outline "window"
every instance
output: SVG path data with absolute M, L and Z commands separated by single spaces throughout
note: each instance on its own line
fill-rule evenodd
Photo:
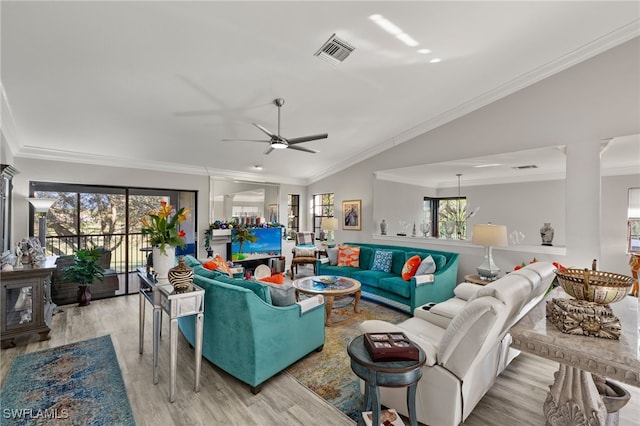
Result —
M 459 239 L 463 240 L 467 238 L 467 220 L 469 216 L 466 211 L 467 205 L 466 197 L 456 197 L 438 198 L 424 197 L 424 222 L 426 226 L 426 231 L 423 228 L 423 232 L 429 232 L 431 236 L 438 238 Z
M 297 194 L 288 194 L 288 221 L 287 225 L 288 231 L 288 239 L 293 239 L 293 234 L 299 231 L 299 200 L 300 196 Z
M 324 233 L 321 229 L 321 223 L 323 218 L 330 217 L 334 217 L 334 193 L 325 193 L 323 194 L 315 194 L 313 197 L 313 204 L 312 208 L 313 214 L 313 229 L 317 239 L 321 240 L 325 239 Z

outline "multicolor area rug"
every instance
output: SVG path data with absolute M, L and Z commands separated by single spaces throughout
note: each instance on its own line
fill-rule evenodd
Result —
M 47 424 L 68 425 L 135 425 L 135 422 L 111 337 L 109 335 L 97 338 L 17 356 L 11 366 L 0 394 L 2 409 L 0 416 L 0 425 L 43 425 Z
M 293 376 L 296 380 L 340 410 L 356 422 L 364 406 L 364 399 L 360 393 L 359 380 L 350 368 L 350 361 L 347 351 L 347 346 L 352 339 L 362 333 L 359 328 L 359 324 L 365 320 L 376 319 L 397 323 L 407 319 L 409 315 L 361 298 L 359 305 L 360 313 L 356 315 L 353 311 L 352 298 L 346 298 L 335 302 L 331 318 L 333 326 L 325 328 L 325 344 L 322 352 L 313 352 L 308 356 L 289 367 L 286 371 Z

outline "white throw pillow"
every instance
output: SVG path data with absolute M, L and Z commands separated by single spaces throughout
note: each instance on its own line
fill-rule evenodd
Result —
M 415 275 L 432 274 L 436 272 L 436 265 L 434 260 L 431 255 L 428 255 L 428 256 L 424 258 L 418 267 L 418 268 Z
M 332 248 L 327 249 L 327 256 L 329 260 L 329 264 L 333 266 L 336 266 L 338 262 L 338 248 L 337 246 Z
M 471 300 L 471 298 L 475 297 L 477 292 L 484 287 L 483 286 L 476 284 L 464 282 L 458 284 L 454 289 L 454 293 L 457 298 L 465 300 Z

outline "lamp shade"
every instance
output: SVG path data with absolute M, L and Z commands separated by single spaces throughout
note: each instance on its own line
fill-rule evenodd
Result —
M 485 224 L 476 224 L 473 229 L 472 242 L 474 244 L 483 246 L 500 247 L 504 247 L 508 246 L 507 228 L 503 225 Z
M 29 202 L 34 208 L 37 213 L 46 213 L 49 209 L 51 206 L 56 200 L 52 199 L 38 198 L 26 198 Z
M 323 218 L 321 222 L 321 229 L 329 231 L 334 231 L 338 229 L 339 225 L 338 220 L 337 218 L 330 217 L 328 218 Z

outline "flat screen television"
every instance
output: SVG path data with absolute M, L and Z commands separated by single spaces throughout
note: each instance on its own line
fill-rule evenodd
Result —
M 278 227 L 273 228 L 251 228 L 252 233 L 257 239 L 255 243 L 245 242 L 243 248 L 243 254 L 247 255 L 251 254 L 268 255 L 280 255 L 282 250 L 282 228 Z M 232 256 L 238 254 L 240 250 L 240 244 L 237 242 L 232 242 L 231 248 Z M 232 236 L 236 232 L 235 228 L 232 232 Z

